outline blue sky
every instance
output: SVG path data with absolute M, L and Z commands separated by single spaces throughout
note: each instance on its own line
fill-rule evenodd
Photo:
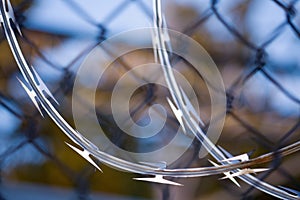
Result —
M 27 26 L 52 32 L 59 32 L 77 35 L 97 35 L 97 28 L 85 20 L 65 2 L 61 0 L 40 0 L 28 11 L 27 20 Z M 280 79 L 282 84 L 288 88 L 294 94 L 300 98 L 300 87 L 295 87 L 295 80 L 297 80 L 294 73 L 291 75 L 288 70 L 291 66 L 295 66 L 299 68 L 300 62 L 300 46 L 298 40 L 293 32 L 289 27 L 285 27 L 283 32 L 272 44 L 267 47 L 268 58 L 276 63 L 276 65 L 268 68 L 271 71 L 279 69 L 290 75 L 285 75 L 275 74 Z M 250 3 L 250 11 L 246 16 L 246 28 L 251 36 L 249 40 L 258 45 L 262 43 L 272 36 L 273 30 L 285 20 L 285 14 L 273 1 L 267 1 L 255 0 Z M 114 20 L 107 24 L 110 31 L 110 35 L 123 31 L 141 27 L 149 27 L 151 24 L 150 18 L 132 1 Z M 98 22 L 107 21 L 107 16 L 109 16 L 111 11 L 115 9 L 125 1 L 121 0 L 108 1 L 90 0 L 86 1 L 74 0 L 83 10 L 87 11 L 91 18 Z M 55 62 L 62 64 L 67 63 L 88 44 L 88 41 L 79 42 L 81 41 L 71 39 L 65 41 L 59 46 L 53 49 L 45 50 L 45 54 Z M 213 15 L 204 26 L 216 40 L 228 40 L 235 39 L 220 23 Z M 283 97 L 277 89 L 270 89 L 264 79 L 258 75 L 253 77 L 251 83 L 246 86 L 255 90 L 257 84 L 266 91 L 271 90 L 273 95 L 276 95 L 281 101 L 285 102 L 286 109 L 290 111 L 295 109 L 295 105 L 291 103 L 289 99 Z M 226 20 L 234 24 L 236 20 L 231 12 L 236 4 L 245 2 L 245 0 L 227 0 L 219 2 L 218 7 L 222 15 L 226 16 Z M 209 7 L 210 0 L 197 1 L 191 0 L 176 0 L 177 4 L 188 5 L 200 10 L 204 10 Z M 276 102 L 270 102 L 274 109 L 281 113 L 287 113 L 281 109 L 277 108 Z M 42 69 L 45 64 L 42 60 L 38 59 L 35 64 Z M 151 12 L 151 1 L 144 0 L 146 5 Z M 50 74 L 48 70 L 46 74 L 41 71 L 42 75 Z M 300 3 L 295 6 L 300 9 Z M 167 5 L 164 9 L 168 9 Z M 63 55 L 64 59 L 60 59 Z M 276 17 L 273 16 L 276 12 Z

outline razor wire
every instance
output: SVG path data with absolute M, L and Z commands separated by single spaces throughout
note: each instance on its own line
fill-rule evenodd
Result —
M 299 103 L 299 99 L 287 89 L 265 69 L 268 62 L 266 50 L 268 46 L 282 34 L 283 30 L 287 27 L 299 38 L 299 32 L 296 23 L 293 19 L 297 16 L 295 8 L 297 1 L 292 1 L 288 3 L 279 1 L 271 1 L 276 5 L 280 7 L 286 14 L 286 20 L 281 24 L 271 33 L 269 38 L 260 45 L 257 45 L 251 42 L 230 23 L 226 21 L 225 17 L 218 11 L 218 6 L 223 1 L 213 1 L 209 4 L 209 8 L 201 15 L 192 26 L 186 28 L 184 32 L 192 35 L 197 33 L 197 28 L 214 16 L 238 42 L 246 48 L 252 51 L 254 60 L 251 68 L 244 70 L 241 75 L 236 76 L 236 81 L 231 84 L 226 90 L 227 100 L 227 117 L 231 117 L 253 135 L 254 140 L 258 143 L 270 153 L 264 155 L 245 162 L 234 164 L 228 168 L 222 170 L 222 167 L 211 167 L 203 170 L 211 174 L 216 173 L 228 172 L 229 169 L 235 169 L 238 167 L 247 167 L 264 162 L 273 161 L 272 168 L 268 174 L 258 181 L 263 181 L 270 174 L 276 171 L 282 172 L 294 182 L 298 182 L 280 168 L 281 157 L 286 154 L 295 153 L 298 149 L 298 143 L 295 142 L 290 145 L 285 141 L 297 131 L 299 121 L 280 138 L 275 143 L 267 138 L 261 131 L 257 130 L 248 122 L 243 119 L 236 113 L 239 109 L 234 105 L 237 94 L 235 94 L 239 88 L 247 83 L 255 74 L 260 73 L 277 88 L 288 98 L 297 104 Z M 29 116 L 25 114 L 20 114 L 18 108 L 23 106 L 11 97 L 3 92 L 1 95 L 1 106 L 23 121 L 30 124 L 25 140 L 20 143 L 9 148 L 4 152 L 2 157 L 7 157 L 27 144 L 31 144 L 41 153 L 50 159 L 71 179 L 77 176 L 60 161 L 57 160 L 54 155 L 42 148 L 37 142 L 38 135 L 34 121 L 39 115 Z M 79 5 L 72 1 L 66 3 L 72 9 L 83 19 L 99 29 L 98 42 L 105 40 L 108 29 L 104 26 L 120 14 L 122 10 L 126 10 L 128 5 L 135 4 L 151 18 L 151 11 L 143 1 L 124 1 L 103 20 L 104 24 L 99 23 L 90 16 L 89 12 L 82 9 Z M 73 72 L 68 68 L 83 56 L 86 52 L 81 52 L 71 63 L 64 67 L 58 66 L 50 61 L 39 49 L 39 47 L 32 42 L 24 34 L 20 39 L 25 41 L 50 66 L 63 72 L 64 76 L 60 81 L 63 87 L 59 88 L 57 92 L 68 95 L 72 86 L 71 81 L 74 76 Z M 169 170 L 171 175 L 173 169 L 159 169 L 137 164 L 132 166 L 135 170 L 130 171 L 137 173 L 143 173 L 155 175 L 162 175 Z M 18 25 L 21 25 L 21 29 L 25 28 L 22 23 L 22 8 L 32 1 L 24 1 L 16 6 L 15 11 L 16 20 L 14 23 L 8 22 L 7 26 L 11 26 L 11 31 L 18 29 Z M 96 149 L 84 139 L 79 143 L 85 143 L 87 146 L 80 146 L 89 152 L 95 152 Z M 32 71 L 32 79 L 39 79 L 36 90 L 46 91 L 45 87 L 41 87 L 41 81 L 36 74 Z M 280 189 L 288 195 L 298 195 L 296 189 L 295 191 L 285 188 Z M 184 169 L 178 169 L 174 175 L 177 176 L 181 172 L 185 176 L 189 176 Z M 116 164 L 110 164 L 118 168 L 121 161 L 116 159 Z M 87 53 L 93 47 L 99 43 L 95 43 L 86 49 Z M 46 97 L 41 98 L 49 101 L 40 104 L 43 105 L 51 103 Z M 252 189 L 252 187 L 242 195 L 247 196 Z M 260 182 L 255 183 L 251 185 L 261 187 Z M 198 177 L 201 173 L 202 169 L 198 168 Z M 127 65 L 123 61 L 122 66 L 126 69 Z M 145 170 L 138 171 L 139 166 Z M 107 163 L 112 162 L 110 156 Z M 189 172 L 193 172 L 195 168 L 191 168 Z M 76 138 L 71 139 L 77 144 Z M 126 170 L 129 168 L 125 166 L 122 170 Z M 74 130 L 73 135 L 79 134 Z M 6 11 L 12 14 L 12 10 Z M 69 86 L 63 85 L 69 82 Z M 220 161 L 226 158 L 225 155 Z M 101 157 L 100 161 L 103 161 L 103 157 Z M 90 163 L 95 163 L 91 159 Z M 40 96 L 44 95 L 42 91 Z M 81 182 L 80 185 L 86 185 Z M 81 152 L 78 148 L 76 151 Z M 241 154 L 241 151 L 236 154 Z M 1 18 L 6 17 L 2 15 Z M 226 154 L 230 157 L 232 155 Z M 11 35 L 12 33 L 6 34 Z

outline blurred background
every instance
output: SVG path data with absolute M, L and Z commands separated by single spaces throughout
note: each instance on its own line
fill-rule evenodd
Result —
M 274 150 L 300 140 L 300 108 L 300 3 L 296 0 L 167 0 L 162 3 L 169 28 L 186 34 L 201 44 L 212 58 L 220 71 L 226 88 L 227 104 L 226 120 L 221 136 L 217 143 L 235 155 L 252 151 L 251 158 Z M 241 189 L 227 180 L 219 180 L 220 176 L 173 180 L 184 184 L 184 188 L 133 181 L 137 175 L 118 171 L 102 165 L 103 173 L 98 172 L 87 162 L 65 145 L 64 141 L 69 141 L 48 117 L 42 118 L 15 77 L 21 77 L 2 30 L 0 40 L 0 199 L 168 199 L 271 199 L 273 198 L 241 182 Z M 77 70 L 95 46 L 111 36 L 132 29 L 152 26 L 152 0 L 116 0 L 112 1 L 90 0 L 83 1 L 75 0 L 11 0 L 16 16 L 24 37 L 18 38 L 28 63 L 34 66 L 60 104 L 57 108 L 70 124 L 74 124 L 72 113 L 72 100 L 80 103 L 82 112 L 91 109 L 91 102 L 82 95 L 74 94 L 72 90 Z M 104 75 L 98 84 L 96 95 L 96 109 L 99 122 L 109 140 L 121 149 L 133 152 L 151 151 L 169 143 L 179 129 L 179 125 L 168 107 L 165 97 L 170 96 L 167 89 L 158 85 L 147 83 L 148 77 L 143 74 L 134 74 L 129 82 L 145 83 L 134 92 L 129 104 L 130 116 L 138 124 L 142 126 L 149 124 L 148 109 L 159 103 L 166 108 L 167 118 L 163 129 L 154 137 L 142 140 L 134 140 L 118 128 L 112 117 L 111 102 L 112 91 L 119 78 L 134 67 L 142 64 L 154 62 L 153 51 L 150 49 L 131 52 L 119 58 L 107 68 Z M 257 176 L 270 183 L 300 190 L 299 152 L 284 158 L 279 158 L 266 165 L 270 170 Z M 195 92 L 203 121 L 209 124 L 211 106 L 207 87 L 201 76 L 193 71 L 190 65 L 178 57 L 173 60 L 173 66 L 188 79 Z M 171 168 L 209 166 L 210 156 L 199 159 L 198 154 L 200 144 L 193 140 L 190 148 L 181 158 L 172 164 Z M 139 43 L 151 42 L 151 37 L 145 42 L 141 36 L 120 42 L 120 46 L 133 46 Z M 86 136 L 102 145 L 98 135 L 89 135 L 93 130 L 87 123 Z M 163 78 L 161 72 L 153 72 L 149 75 Z M 120 155 L 107 147 L 107 152 L 116 156 Z M 111 57 L 115 54 L 108 49 L 102 49 Z M 159 123 L 161 114 L 158 108 L 157 120 L 152 123 Z M 81 83 L 88 91 L 90 82 Z M 175 144 L 174 149 L 181 148 L 181 144 Z M 139 162 L 134 158 L 125 158 L 132 161 Z

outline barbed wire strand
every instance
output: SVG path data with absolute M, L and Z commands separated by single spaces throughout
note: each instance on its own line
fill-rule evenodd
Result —
M 214 15 L 218 20 L 243 46 L 251 51 L 256 52 L 255 63 L 252 71 L 244 70 L 241 75 L 236 77 L 236 81 L 227 89 L 227 93 L 235 97 L 236 90 L 237 86 L 241 87 L 247 83 L 251 77 L 255 76 L 259 72 L 273 85 L 280 90 L 282 94 L 293 102 L 299 105 L 300 103 L 299 99 L 288 90 L 280 81 L 275 78 L 266 70 L 265 65 L 270 65 L 271 61 L 265 59 L 266 55 L 265 48 L 271 44 L 283 33 L 285 28 L 290 28 L 297 37 L 300 38 L 300 31 L 294 21 L 297 11 L 294 5 L 299 1 L 292 1 L 288 4 L 277 0 L 272 0 L 274 4 L 280 7 L 286 14 L 286 21 L 281 24 L 275 29 L 267 40 L 260 45 L 251 42 L 230 23 L 226 21 L 224 15 L 219 13 L 217 6 L 221 1 L 212 1 L 208 9 L 200 15 L 194 24 L 185 29 L 184 33 L 191 35 L 196 34 L 199 27 Z M 287 141 L 289 137 L 293 136 L 298 130 L 299 124 L 299 120 L 275 142 L 271 140 L 262 132 L 253 127 L 250 121 L 244 120 L 234 112 L 239 110 L 230 102 L 228 109 L 229 109 L 228 116 L 234 118 L 236 122 L 242 126 L 258 141 L 262 147 L 274 152 L 278 151 Z M 84 20 L 99 29 L 99 33 L 103 36 L 107 30 L 106 26 L 118 16 L 123 14 L 130 4 L 135 4 L 151 18 L 151 11 L 146 7 L 142 1 L 137 1 L 125 0 L 118 6 L 105 18 L 99 22 L 90 15 L 88 11 L 82 9 L 79 5 L 72 1 L 64 2 L 77 14 Z M 75 186 L 77 181 L 81 179 L 83 185 L 88 180 L 83 177 L 75 180 L 73 179 L 77 175 L 62 161 L 58 161 L 55 154 L 52 154 L 50 149 L 41 148 L 30 135 L 24 134 L 29 138 L 18 144 L 14 144 L 7 148 L 1 155 L 1 163 L 8 158 L 14 155 L 13 153 L 20 151 L 24 145 L 31 143 L 40 153 L 44 155 L 67 176 L 73 181 Z M 20 113 L 13 108 L 11 104 L 22 106 L 16 99 L 9 98 L 6 91 L 1 91 L 0 100 L 0 106 L 24 122 L 29 119 L 29 115 L 24 113 Z M 53 63 L 47 57 L 43 55 L 42 50 L 23 34 L 25 36 L 20 38 L 38 53 L 39 57 L 51 67 L 61 70 L 64 73 L 74 73 L 58 65 Z M 275 162 L 271 164 L 272 170 L 264 176 L 258 179 L 262 181 L 271 173 L 279 170 L 288 178 L 294 178 L 289 173 L 279 169 L 282 161 L 280 154 L 276 156 L 270 155 Z M 27 29 L 21 20 L 24 8 L 28 6 L 32 1 L 25 0 L 14 7 L 17 20 L 22 28 Z M 79 198 L 85 199 L 90 187 L 87 183 L 85 190 L 82 186 L 77 187 Z M 71 63 L 64 67 L 69 68 L 81 57 L 87 53 L 94 46 L 91 46 L 84 51 L 74 59 Z M 169 198 L 169 194 L 170 187 L 164 186 L 165 199 Z M 244 197 L 249 196 L 254 187 L 250 187 L 242 196 Z M 299 190 L 299 181 L 295 178 L 293 182 L 298 184 Z M 139 106 L 135 112 L 146 107 Z M 32 118 L 40 118 L 36 113 Z M 126 61 L 121 65 L 126 67 Z M 296 152 L 297 146 L 295 149 L 290 151 Z M 66 83 L 62 78 L 61 83 Z M 6 199 L 2 194 L 1 199 Z M 61 88 L 57 88 L 58 93 Z M 274 144 L 276 148 L 272 149 Z M 10 102 L 9 105 L 5 102 Z M 1 171 L 3 170 L 1 164 Z M 235 101 L 235 98 L 231 101 Z M 65 91 L 60 92 L 65 93 Z

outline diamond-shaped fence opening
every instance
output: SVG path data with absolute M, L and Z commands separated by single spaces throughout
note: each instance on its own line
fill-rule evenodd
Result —
M 131 154 L 124 154 L 123 151 L 143 153 L 157 150 L 172 142 L 178 130 L 182 135 L 174 144 L 175 148 L 163 155 L 151 159 L 160 162 L 164 156 L 170 157 L 190 141 L 190 146 L 182 156 L 168 167 L 173 168 L 182 168 L 211 166 L 211 156 L 197 157 L 201 146 L 198 140 L 189 138 L 183 134 L 182 125 L 173 114 L 166 97 L 171 98 L 168 87 L 151 83 L 164 79 L 162 71 L 148 69 L 130 73 L 135 67 L 155 62 L 153 49 L 137 50 L 120 56 L 109 63 L 109 58 L 115 58 L 115 49 L 108 45 L 101 46 L 100 54 L 90 58 L 98 45 L 110 38 L 133 29 L 152 27 L 153 21 L 152 2 L 147 0 L 86 1 L 72 0 L 68 1 L 52 0 L 11 0 L 14 14 L 22 32 L 17 41 L 28 64 L 33 66 L 60 104 L 54 106 L 73 127 L 76 123 L 71 109 L 77 109 L 82 114 L 81 123 L 88 139 L 102 146 L 102 150 L 114 156 L 137 163 L 143 162 Z M 298 163 L 299 157 L 297 152 L 287 156 L 275 154 L 279 149 L 299 141 L 300 83 L 300 40 L 300 3 L 296 0 L 285 1 L 281 0 L 202 1 L 188 0 L 167 0 L 162 2 L 166 22 L 169 28 L 186 34 L 195 40 L 208 52 L 220 71 L 225 87 L 227 105 L 225 121 L 222 133 L 217 143 L 234 155 L 248 153 L 251 158 L 267 153 L 275 153 L 272 161 L 260 166 L 270 170 L 253 176 L 272 185 L 295 189 L 292 194 L 300 190 Z M 104 165 L 91 157 L 105 173 L 96 172 L 94 167 L 72 151 L 64 142 L 71 142 L 52 121 L 43 109 L 43 118 L 24 90 L 18 79 L 26 82 L 19 71 L 5 36 L 5 27 L 2 23 L 0 42 L 0 199 L 201 199 L 270 199 L 270 196 L 239 180 L 240 188 L 228 180 L 219 180 L 220 175 L 194 178 L 171 178 L 167 180 L 183 183 L 184 187 L 139 182 L 131 179 L 141 175 L 124 172 Z M 198 103 L 200 116 L 206 124 L 202 129 L 207 130 L 211 114 L 211 105 L 210 96 L 205 78 L 195 72 L 187 61 L 179 56 L 173 55 L 171 62 L 175 69 L 187 79 L 194 90 L 189 96 L 193 96 Z M 94 66 L 95 71 L 108 65 L 100 80 L 94 71 L 90 71 L 88 78 L 80 80 L 86 90 L 73 91 L 78 70 L 86 62 Z M 113 115 L 114 110 L 111 106 L 112 95 L 117 95 L 122 105 L 115 109 L 120 117 L 127 105 L 129 116 L 123 121 L 125 129 L 120 128 Z M 144 39 L 145 35 L 136 35 L 131 38 L 118 42 L 118 49 L 151 43 L 151 37 Z M 122 91 L 127 89 L 133 84 L 139 84 L 128 101 L 122 101 Z M 89 117 L 95 111 L 95 119 L 102 127 L 104 134 L 97 135 L 98 128 Z M 156 136 L 149 133 L 162 125 L 161 121 L 165 123 L 160 132 Z M 133 128 L 128 124 L 131 120 L 147 129 Z M 113 94 L 114 88 L 122 78 L 119 94 Z M 89 96 L 97 80 L 95 96 Z M 153 122 L 155 126 L 147 126 Z

